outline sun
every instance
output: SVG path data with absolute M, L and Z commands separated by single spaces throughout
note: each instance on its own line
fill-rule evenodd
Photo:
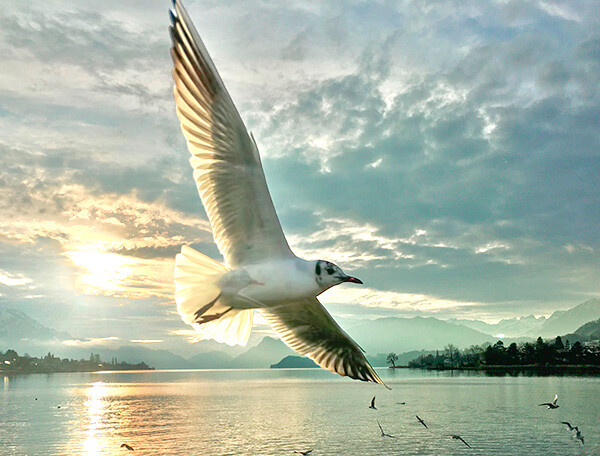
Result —
M 75 266 L 82 270 L 77 279 L 78 286 L 84 293 L 91 294 L 118 294 L 123 290 L 126 279 L 134 274 L 135 259 L 114 253 L 101 251 L 85 251 L 80 251 L 68 252 L 65 254 Z
M 173 293 L 173 274 L 174 258 L 157 258 L 151 259 L 122 255 L 111 250 L 116 248 L 113 244 L 99 243 L 79 246 L 64 254 L 76 268 L 76 287 L 80 292 L 90 295 L 100 295 L 131 298 L 135 299 L 152 297 L 171 298 Z

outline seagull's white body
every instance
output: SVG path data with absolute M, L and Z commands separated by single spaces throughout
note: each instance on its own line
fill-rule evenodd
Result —
M 561 407 L 557 404 L 558 399 L 558 395 L 556 393 L 555 396 L 552 402 L 539 404 L 539 406 L 547 406 L 547 410 L 554 409 Z
M 261 303 L 266 307 L 279 304 L 283 301 L 296 301 L 311 296 L 316 296 L 322 291 L 314 279 L 315 262 L 310 262 L 296 257 L 286 260 L 282 260 L 249 265 L 244 268 L 248 273 L 258 284 L 251 285 L 243 292 L 249 297 Z
M 252 329 L 254 311 L 258 310 L 283 341 L 298 353 L 309 357 L 322 367 L 344 376 L 383 384 L 356 343 L 341 329 L 316 298 L 325 290 L 343 282 L 363 283 L 357 279 L 347 275 L 336 265 L 323 260 L 309 261 L 296 257 L 289 247 L 282 230 L 268 190 L 256 143 L 248 133 L 207 51 L 180 1 L 174 0 L 174 8 L 171 12 L 171 27 L 174 91 L 178 117 L 190 152 L 194 179 L 211 225 L 215 241 L 225 261 L 224 265 L 186 246 L 176 258 L 175 275 L 175 298 L 181 318 L 196 329 L 199 338 L 210 338 L 224 343 L 245 345 Z

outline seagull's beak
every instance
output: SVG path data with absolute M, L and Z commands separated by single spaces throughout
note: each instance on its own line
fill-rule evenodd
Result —
M 346 282 L 356 283 L 359 284 L 363 284 L 363 282 L 359 279 L 355 277 L 350 276 L 346 276 L 343 281 Z

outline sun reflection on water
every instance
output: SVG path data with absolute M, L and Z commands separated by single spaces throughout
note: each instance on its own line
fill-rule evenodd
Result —
M 86 439 L 84 445 L 85 454 L 89 456 L 98 456 L 100 452 L 102 436 L 102 419 L 107 405 L 103 400 L 107 392 L 107 388 L 103 382 L 99 381 L 92 384 L 87 391 L 88 398 L 84 405 L 87 409 L 88 423 L 86 427 Z

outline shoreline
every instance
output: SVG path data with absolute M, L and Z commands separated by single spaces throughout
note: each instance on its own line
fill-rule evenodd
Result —
M 97 373 L 109 371 L 113 372 L 114 371 L 122 372 L 131 371 L 152 371 L 156 370 L 152 367 L 146 368 L 135 367 L 119 369 L 119 368 L 112 367 L 109 369 L 101 369 L 89 370 L 85 369 L 63 370 L 54 370 L 50 369 L 36 370 L 22 370 L 18 369 L 10 370 L 0 370 L 0 376 L 19 375 L 42 374 L 76 373 Z
M 485 366 L 464 366 L 460 367 L 438 366 L 433 367 L 407 366 L 390 366 L 387 368 L 394 369 L 408 368 L 425 370 L 452 371 L 478 371 L 501 372 L 529 372 L 549 374 L 556 373 L 574 373 L 583 374 L 600 375 L 600 366 L 596 365 L 489 365 Z

